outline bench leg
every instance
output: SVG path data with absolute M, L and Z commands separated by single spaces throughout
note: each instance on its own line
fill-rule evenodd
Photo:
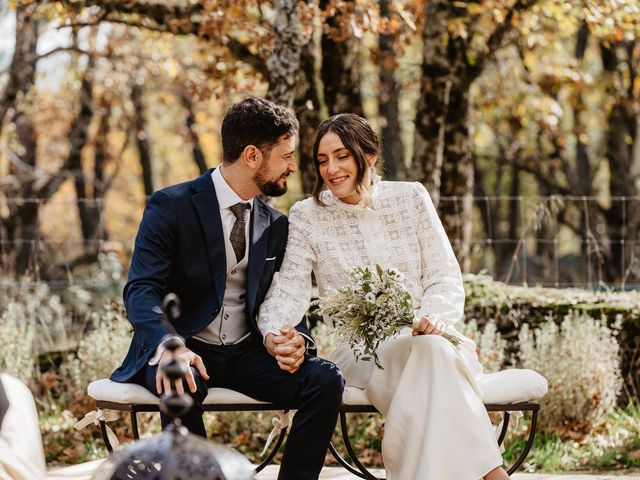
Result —
M 345 467 L 353 473 L 362 478 L 369 480 L 385 480 L 384 478 L 380 479 L 369 472 L 367 468 L 359 461 L 357 455 L 354 451 L 349 439 L 347 421 L 345 412 L 340 412 L 340 423 L 343 440 L 348 453 L 354 465 L 356 466 L 360 473 L 356 473 L 351 468 Z M 332 453 L 337 460 L 341 463 L 336 454 L 332 450 Z
M 502 445 L 508 429 L 510 417 L 510 413 L 506 410 L 503 414 L 502 427 L 497 442 L 499 446 Z
M 137 418 L 137 411 L 135 410 L 131 410 L 130 414 L 131 420 L 132 431 L 134 439 L 135 440 L 139 440 L 139 432 Z
M 103 420 L 99 420 L 99 424 L 102 437 L 108 452 L 111 453 L 113 452 L 113 447 L 110 442 L 107 433 L 106 426 L 106 422 Z
M 281 431 L 275 445 L 272 449 L 267 457 L 255 468 L 255 472 L 257 473 L 264 469 L 268 465 L 269 465 L 277 453 L 281 446 L 283 442 L 287 432 L 288 428 L 284 427 Z
M 328 448 L 332 455 L 340 465 L 354 475 L 360 478 L 366 478 L 361 472 L 353 467 L 347 460 L 343 458 L 334 446 L 333 443 L 330 443 Z
M 510 475 L 514 473 L 522 464 L 526 458 L 533 444 L 536 432 L 537 426 L 538 410 L 533 410 L 532 415 L 529 436 L 527 442 L 523 451 L 514 464 L 509 468 L 507 473 Z

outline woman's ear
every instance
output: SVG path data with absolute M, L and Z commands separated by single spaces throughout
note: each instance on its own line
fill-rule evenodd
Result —
M 367 162 L 367 163 L 370 168 L 375 166 L 376 162 L 377 162 L 378 158 L 376 154 L 366 154 Z

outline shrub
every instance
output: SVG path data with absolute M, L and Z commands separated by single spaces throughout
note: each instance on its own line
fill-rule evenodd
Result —
M 462 322 L 456 325 L 461 333 L 476 342 L 479 360 L 483 367 L 485 372 L 496 372 L 501 369 L 505 361 L 505 351 L 507 343 L 497 329 L 497 324 L 493 321 L 489 321 L 482 330 L 478 327 L 477 320 L 473 319 L 468 322 Z
M 337 335 L 334 329 L 323 321 L 320 321 L 312 328 L 311 333 L 317 347 L 317 355 L 322 358 L 328 359 L 335 348 L 336 347 Z
M 80 341 L 76 352 L 68 356 L 67 361 L 62 365 L 61 376 L 70 382 L 68 392 L 76 399 L 85 397 L 87 384 L 94 380 L 106 377 L 121 363 L 124 358 L 131 339 L 131 327 L 126 318 L 123 305 L 113 302 L 104 307 L 102 311 L 94 312 L 91 316 L 91 328 Z
M 465 280 L 466 301 L 465 306 L 465 317 L 476 319 L 481 327 L 489 319 L 495 320 L 501 333 L 508 342 L 508 355 L 517 354 L 517 337 L 522 324 L 528 324 L 532 328 L 538 328 L 550 316 L 558 322 L 572 310 L 599 320 L 605 318 L 609 326 L 620 324 L 620 331 L 616 338 L 620 347 L 621 367 L 624 383 L 624 390 L 618 400 L 618 406 L 624 406 L 640 394 L 640 291 L 613 291 L 602 289 L 595 291 L 590 289 L 534 287 L 507 285 L 485 276 L 466 275 Z
M 577 312 L 571 312 L 564 317 L 560 327 L 550 318 L 533 332 L 525 323 L 519 334 L 520 350 L 520 360 L 523 367 L 533 369 L 547 378 L 549 382 L 549 391 L 542 401 L 543 406 L 541 420 L 542 427 L 562 433 L 569 429 L 581 431 L 588 431 L 600 420 L 613 411 L 622 386 L 622 381 L 619 363 L 619 346 L 615 337 L 616 331 L 608 327 L 605 322 Z
M 3 346 L 3 352 L 0 358 L 0 370 L 17 377 L 25 383 L 30 384 L 35 372 L 34 343 L 36 328 L 34 320 L 28 314 L 23 303 L 10 302 L 0 317 L 0 340 Z
M 57 351 L 69 348 L 69 338 L 68 333 L 70 329 L 71 317 L 67 312 L 58 295 L 52 294 L 47 284 L 43 283 L 29 284 L 24 283 L 15 288 L 7 289 L 7 294 L 0 302 L 0 309 L 7 311 L 12 310 L 12 315 L 21 317 L 23 321 L 33 324 L 36 328 L 35 345 L 35 355 L 53 351 Z

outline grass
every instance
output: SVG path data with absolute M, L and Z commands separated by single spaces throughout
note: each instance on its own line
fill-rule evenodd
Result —
M 618 408 L 588 434 L 580 435 L 568 431 L 562 435 L 552 432 L 539 432 L 536 436 L 533 446 L 522 468 L 526 472 L 541 472 L 556 473 L 587 470 L 617 470 L 640 468 L 640 403 L 636 400 L 623 409 Z M 516 435 L 507 435 L 504 457 L 507 465 L 512 464 L 524 447 L 526 441 L 524 434 L 529 430 L 528 422 L 522 422 Z

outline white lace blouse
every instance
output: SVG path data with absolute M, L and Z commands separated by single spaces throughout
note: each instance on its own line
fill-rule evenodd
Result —
M 312 291 L 311 272 L 315 274 L 320 296 L 329 288 L 341 288 L 348 280 L 346 273 L 350 268 L 378 263 L 386 268 L 395 268 L 403 273 L 405 286 L 412 296 L 417 316 L 427 315 L 450 326 L 462 318 L 465 299 L 460 269 L 446 234 L 428 193 L 421 183 L 379 181 L 377 178 L 371 190 L 368 205 L 363 201 L 356 205 L 346 204 L 327 191 L 322 192 L 321 199 L 326 206 L 317 205 L 311 197 L 297 203 L 290 209 L 288 242 L 283 262 L 259 311 L 258 325 L 264 337 L 269 332 L 277 333 L 284 324 L 296 325 L 308 309 Z

